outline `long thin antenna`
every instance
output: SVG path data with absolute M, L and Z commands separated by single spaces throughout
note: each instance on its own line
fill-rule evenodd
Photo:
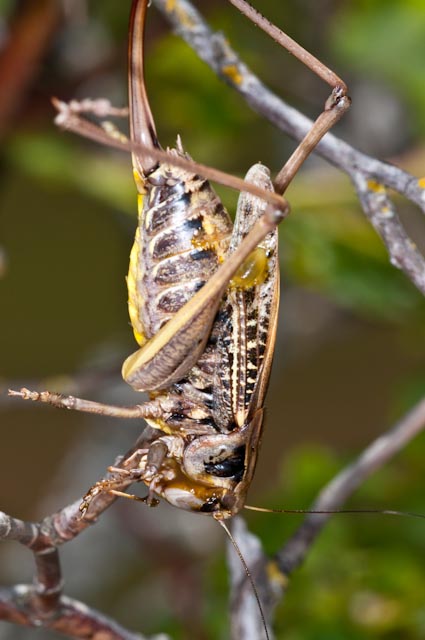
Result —
M 270 640 L 265 615 L 256 586 L 251 573 L 245 560 L 240 549 L 240 548 L 230 530 L 223 520 L 217 519 L 216 520 L 222 527 L 225 531 L 233 546 L 237 554 L 244 569 L 253 591 L 258 607 L 267 640 Z
M 363 509 L 319 510 L 297 509 L 272 509 L 248 505 L 244 505 L 244 508 L 248 510 L 265 513 L 303 514 L 362 514 L 377 514 L 395 516 L 413 517 L 416 518 L 425 519 L 425 514 L 419 514 L 421 513 L 394 510 L 368 509 Z

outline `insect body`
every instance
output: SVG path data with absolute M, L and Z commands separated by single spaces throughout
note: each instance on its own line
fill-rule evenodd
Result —
M 276 224 L 283 218 L 286 202 L 281 195 L 317 143 L 350 106 L 343 81 L 242 0 L 230 1 L 334 88 L 324 110 L 274 180 L 280 194 L 275 194 L 266 167 L 254 165 L 243 182 L 234 228 L 219 199 L 185 153 L 180 141 L 167 155 L 160 150 L 143 80 L 143 36 L 148 0 L 133 0 L 130 24 L 129 54 L 130 120 L 134 174 L 139 195 L 139 223 L 130 262 L 128 281 L 130 319 L 140 348 L 123 363 L 123 378 L 138 391 L 149 391 L 150 401 L 133 407 L 114 407 L 75 398 L 21 390 L 18 395 L 59 406 L 118 417 L 145 418 L 151 427 L 142 449 L 122 464 L 133 477 L 148 484 L 150 504 L 155 493 L 181 508 L 212 514 L 219 520 L 236 514 L 242 506 L 253 475 L 263 423 L 263 406 L 274 348 L 278 302 L 278 281 Z M 104 143 L 105 134 L 75 115 L 75 110 L 55 101 L 60 111 L 58 123 Z M 82 512 L 99 492 L 119 489 L 119 479 L 97 483 L 84 500 Z M 221 181 L 234 186 L 236 181 L 221 173 Z
M 133 407 L 117 407 L 45 392 L 39 393 L 23 389 L 17 395 L 64 407 L 118 417 L 144 418 L 150 426 L 144 431 L 141 448 L 122 461 L 120 468 L 112 468 L 113 478 L 96 483 L 84 498 L 81 508 L 83 517 L 92 502 L 102 491 L 120 495 L 126 479 L 145 482 L 149 490 L 147 502 L 155 505 L 158 495 L 176 507 L 213 516 L 224 525 L 250 577 L 244 558 L 223 521 L 241 510 L 254 472 L 263 426 L 263 408 L 275 343 L 279 290 L 276 224 L 282 219 L 286 204 L 281 195 L 313 148 L 350 105 L 344 82 L 257 13 L 243 0 L 229 0 L 333 86 L 333 92 L 320 116 L 275 179 L 276 195 L 267 168 L 254 164 L 243 181 L 234 225 L 213 190 L 185 153 L 180 140 L 168 154 L 161 153 L 143 80 L 143 36 L 148 0 L 133 0 L 130 24 L 129 63 L 131 151 L 139 205 L 139 221 L 128 272 L 129 314 L 139 349 L 124 361 L 123 377 L 136 391 L 149 391 L 149 401 Z M 62 125 L 104 142 L 104 136 L 57 100 Z M 268 637 L 264 613 L 253 581 L 250 576 L 265 632 Z
M 273 350 L 278 302 L 277 231 L 271 232 L 243 265 L 237 276 L 230 284 L 224 283 L 225 295 L 209 301 L 203 317 L 202 341 L 195 341 L 187 359 L 177 360 L 178 368 L 169 376 L 163 372 L 162 353 L 150 368 L 144 366 L 145 345 L 207 282 L 227 255 L 235 250 L 252 225 L 265 212 L 266 202 L 244 193 L 240 198 L 234 229 L 226 211 L 207 181 L 192 173 L 133 154 L 134 173 L 139 192 L 139 224 L 131 256 L 128 279 L 130 319 L 141 349 L 126 360 L 123 367 L 123 377 L 137 390 L 149 389 L 151 399 L 160 409 L 160 417 L 146 419 L 154 430 L 147 451 L 142 453 L 139 465 L 140 478 L 157 494 L 176 506 L 223 517 L 231 516 L 241 508 L 254 470 L 263 419 L 263 403 Z M 132 138 L 157 147 L 156 135 L 142 80 L 143 57 L 141 44 L 146 10 L 146 2 L 134 2 L 130 26 L 130 93 Z M 267 190 L 273 190 L 268 169 L 256 164 L 248 173 L 247 179 Z M 171 153 L 185 156 L 179 140 L 178 147 Z

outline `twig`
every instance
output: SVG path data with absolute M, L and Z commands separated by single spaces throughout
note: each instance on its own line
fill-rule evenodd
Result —
M 243 567 L 230 541 L 227 545 L 227 560 L 229 568 L 231 599 L 230 605 L 231 623 L 231 635 L 233 640 L 250 640 L 254 638 L 261 640 L 265 637 L 263 623 L 261 619 L 251 586 L 247 578 Z M 269 560 L 264 552 L 260 539 L 249 531 L 244 520 L 238 516 L 232 520 L 232 533 L 249 568 L 261 601 L 268 628 L 269 638 L 273 639 L 272 624 L 274 609 L 282 594 L 282 586 L 279 582 L 272 579 L 267 571 Z
M 328 485 L 323 488 L 312 505 L 310 510 L 322 511 L 339 509 L 362 483 L 374 472 L 382 467 L 417 435 L 425 428 L 425 397 L 391 429 L 372 442 L 356 460 L 336 476 Z M 284 575 L 289 575 L 301 564 L 314 541 L 331 516 L 330 514 L 309 514 L 301 526 L 276 555 L 277 562 Z
M 370 222 L 382 239 L 388 251 L 392 265 L 403 270 L 420 291 L 425 292 L 425 282 L 424 259 L 414 243 L 407 234 L 399 219 L 397 212 L 391 199 L 383 186 L 368 179 L 364 171 L 360 170 L 353 173 L 352 178 L 364 212 Z
M 53 615 L 48 617 L 40 616 L 40 612 L 33 607 L 34 599 L 36 593 L 35 587 L 28 585 L 17 585 L 11 588 L 0 589 L 0 619 L 13 623 L 31 627 L 38 627 L 42 624 L 43 628 L 52 630 L 71 638 L 87 640 L 96 640 L 102 638 L 102 640 L 148 640 L 147 636 L 137 633 L 133 633 L 122 627 L 110 618 L 76 600 L 62 596 Z M 151 640 L 167 640 L 168 636 L 162 634 L 151 638 Z
M 172 4 L 166 0 L 152 0 L 170 23 L 176 34 L 183 38 L 212 69 L 219 77 L 241 94 L 252 109 L 267 119 L 296 140 L 301 140 L 312 126 L 312 121 L 280 99 L 263 84 L 240 59 L 221 34 L 212 32 L 200 14 L 188 0 L 176 0 Z M 361 152 L 328 133 L 318 145 L 315 152 L 350 176 L 357 188 L 360 179 L 363 183 L 360 200 L 365 213 L 384 242 L 389 254 L 392 264 L 402 270 L 421 292 L 425 295 L 425 260 L 405 231 L 397 215 L 387 219 L 385 227 L 376 223 L 366 202 L 369 198 L 373 199 L 374 189 L 369 189 L 367 184 L 370 180 L 393 189 L 415 204 L 425 213 L 425 179 L 420 180 L 399 168 L 371 157 Z
M 62 579 L 58 547 L 74 538 L 96 520 L 100 514 L 116 500 L 116 496 L 105 491 L 97 494 L 90 503 L 90 508 L 83 518 L 80 511 L 81 499 L 36 523 L 22 521 L 0 511 L 0 539 L 15 540 L 32 551 L 35 557 L 36 571 L 33 585 L 19 585 L 9 589 L 0 589 L 0 619 L 28 626 L 41 626 L 58 631 L 72 638 L 96 638 L 101 637 L 107 640 L 143 640 L 144 636 L 127 631 L 112 620 L 83 604 L 62 596 Z M 126 476 L 111 472 L 103 480 L 114 480 L 114 486 L 123 491 L 135 480 L 131 474 Z M 137 457 L 131 457 L 133 453 L 139 449 L 146 436 L 143 434 L 123 459 L 127 461 L 125 469 L 130 470 L 137 466 Z M 166 636 L 157 636 L 157 640 L 166 640 Z M 117 461 L 116 466 L 120 467 L 121 461 Z
M 320 532 L 333 515 L 329 513 L 312 513 L 307 515 L 303 523 L 271 560 L 265 555 L 259 539 L 250 532 L 241 518 L 235 519 L 234 536 L 243 552 L 265 605 L 266 619 L 270 622 L 274 607 L 288 587 L 290 575 L 301 565 Z M 378 438 L 351 464 L 341 472 L 321 491 L 311 507 L 311 511 L 334 511 L 340 509 L 357 488 L 373 473 L 385 465 L 392 457 L 398 453 L 417 435 L 425 428 L 425 397 L 390 430 Z M 252 603 L 252 591 L 240 564 L 236 560 L 232 547 L 228 544 L 228 562 L 232 589 L 231 604 L 232 629 L 236 634 L 234 638 L 250 639 L 246 619 L 255 629 L 259 624 L 258 612 Z M 386 511 L 390 515 L 398 512 Z

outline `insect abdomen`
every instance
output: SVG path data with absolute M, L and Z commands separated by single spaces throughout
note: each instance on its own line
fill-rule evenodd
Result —
M 205 284 L 224 258 L 228 247 L 232 230 L 232 224 L 226 211 L 207 181 L 187 172 L 166 165 L 158 168 L 146 180 L 147 195 L 140 196 L 139 207 L 139 223 L 131 255 L 127 281 L 129 294 L 129 312 L 136 339 L 141 346 L 150 338 Z

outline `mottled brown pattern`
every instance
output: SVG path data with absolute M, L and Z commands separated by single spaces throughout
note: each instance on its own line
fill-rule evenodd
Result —
M 159 428 L 157 440 L 179 444 L 157 475 L 155 492 L 177 506 L 208 513 L 217 512 L 227 515 L 239 509 L 253 475 L 262 425 L 262 405 L 269 365 L 264 368 L 264 358 L 270 359 L 274 344 L 274 309 L 278 302 L 277 231 L 268 235 L 261 245 L 267 256 L 266 272 L 260 284 L 236 288 L 230 284 L 214 323 L 206 349 L 196 364 L 181 381 L 160 392 L 150 395 L 163 405 L 163 420 L 149 423 Z M 164 286 L 166 273 L 170 281 L 180 279 L 180 284 L 168 289 L 162 301 L 161 310 L 173 312 L 186 294 L 194 293 L 196 288 L 192 276 L 194 265 L 190 250 L 175 257 L 167 257 L 153 273 L 154 284 Z M 240 197 L 237 218 L 229 245 L 229 251 L 234 250 L 267 205 L 245 194 Z M 272 189 L 267 169 L 257 164 L 246 177 L 266 188 Z M 184 285 L 188 272 L 192 289 Z M 170 472 L 170 457 L 178 465 Z M 170 247 L 164 244 L 164 255 L 169 255 Z M 158 295 L 153 301 L 160 309 Z M 208 276 L 201 271 L 198 280 Z M 184 238 L 177 241 L 180 247 L 184 242 Z M 167 237 L 172 240 L 175 235 L 171 232 Z M 165 480 L 166 472 L 173 479 Z M 197 223 L 190 226 L 197 231 Z M 205 252 L 217 256 L 210 249 Z M 203 260 L 194 261 L 202 266 Z M 176 495 L 185 496 L 177 501 Z M 166 217 L 162 212 L 162 224 Z M 144 480 L 150 487 L 150 479 Z
M 145 335 L 148 339 L 155 335 L 163 324 L 205 283 L 224 257 L 228 247 L 232 226 L 230 219 L 209 184 L 203 179 L 173 167 L 161 166 L 148 177 L 145 184 L 147 194 L 144 198 L 143 210 L 139 218 L 139 234 L 135 241 L 138 245 L 136 271 L 135 294 L 130 290 L 130 304 L 137 309 L 137 317 Z M 172 304 L 167 310 L 163 302 L 168 293 L 172 299 Z M 188 282 L 188 292 L 186 296 L 182 285 Z M 178 296 L 172 289 L 179 287 Z
M 205 286 L 229 253 L 234 251 L 257 218 L 265 212 L 265 202 L 245 193 L 241 194 L 234 228 L 225 210 L 207 182 L 196 175 L 166 164 L 160 166 L 147 154 L 133 153 L 133 166 L 139 194 L 139 224 L 131 256 L 128 280 L 130 316 L 136 338 L 142 347 L 124 362 L 124 378 L 138 390 L 148 389 L 156 410 L 148 421 L 155 430 L 140 458 L 140 478 L 149 488 L 151 501 L 155 493 L 175 506 L 224 518 L 234 514 L 242 507 L 254 471 L 263 422 L 263 404 L 274 346 L 276 309 L 278 303 L 277 232 L 271 233 L 251 255 L 253 268 L 259 275 L 250 275 L 251 263 L 247 260 L 223 295 L 221 288 L 215 299 L 198 294 L 199 305 L 181 309 L 199 289 Z M 131 13 L 129 53 L 130 79 L 130 127 L 132 140 L 148 141 L 151 148 L 159 146 L 145 88 L 143 74 L 143 40 L 147 3 L 134 0 Z M 268 170 L 256 164 L 248 173 L 246 180 L 273 191 Z M 179 139 L 173 155 L 186 157 Z

